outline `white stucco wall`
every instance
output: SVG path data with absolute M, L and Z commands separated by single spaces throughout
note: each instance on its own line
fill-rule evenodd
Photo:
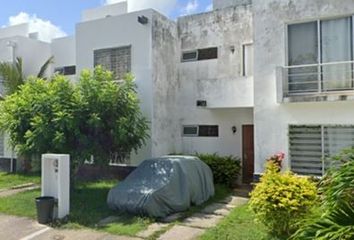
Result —
M 178 19 L 178 23 L 181 51 L 195 50 L 203 48 L 218 47 L 218 58 L 215 59 L 191 62 L 184 62 L 179 64 L 179 77 L 181 80 L 182 105 L 195 105 L 197 100 L 206 100 L 209 107 L 214 108 L 249 107 L 253 107 L 253 77 L 244 77 L 242 71 L 243 67 L 242 58 L 244 44 L 252 43 L 253 30 L 251 6 L 239 6 L 226 8 L 207 13 L 188 16 Z
M 244 5 L 251 4 L 252 2 L 252 0 L 213 0 L 213 9 L 219 9 L 231 6 Z
M 5 38 L 17 36 L 22 36 L 27 37 L 29 33 L 29 24 L 27 23 L 23 23 L 25 24 L 20 24 L 8 27 L 6 27 L 0 28 L 0 39 Z
M 127 1 L 122 1 L 124 2 L 120 2 L 113 4 L 106 5 L 96 8 L 84 10 L 82 13 L 81 19 L 84 23 L 84 21 L 88 21 L 95 20 L 111 16 L 115 16 L 127 13 Z
M 196 110 L 197 114 L 190 113 L 190 116 L 183 118 L 183 125 L 219 125 L 219 137 L 183 137 L 183 152 L 192 154 L 196 152 L 203 153 L 217 153 L 223 155 L 230 155 L 242 157 L 242 125 L 246 125 L 253 124 L 253 108 L 245 108 L 243 109 L 240 108 L 236 109 L 215 109 L 211 110 L 207 109 L 201 110 Z M 236 126 L 237 130 L 236 134 L 233 134 L 232 130 L 232 126 Z M 180 133 L 182 136 L 182 125 L 181 127 Z
M 354 124 L 354 103 L 349 101 L 338 102 L 303 103 L 281 104 L 277 104 L 276 93 L 276 66 L 285 66 L 286 60 L 286 50 L 285 27 L 287 23 L 349 15 L 354 14 L 354 1 L 350 0 L 298 0 L 294 1 L 290 0 L 274 0 L 270 1 L 258 0 L 253 0 L 253 10 L 255 38 L 254 42 L 255 60 L 254 64 L 255 100 L 255 174 L 262 172 L 265 159 L 269 156 L 279 151 L 284 151 L 286 154 L 285 167 L 289 167 L 288 156 L 288 124 Z
M 178 26 L 181 51 L 185 51 L 213 47 L 218 47 L 218 59 L 189 62 L 179 62 L 180 95 L 179 99 L 181 123 L 179 135 L 182 134 L 182 125 L 219 125 L 219 137 L 182 137 L 182 151 L 188 153 L 217 153 L 223 155 L 233 155 L 241 157 L 242 147 L 242 125 L 253 124 L 253 77 L 242 77 L 242 44 L 252 43 L 252 14 L 250 6 L 227 7 L 213 12 L 188 16 L 178 19 Z M 207 108 L 196 106 L 196 100 L 207 100 Z M 236 126 L 238 130 L 236 134 L 232 133 L 232 126 Z
M 79 23 L 76 27 L 76 53 L 77 73 L 81 72 L 84 68 L 93 69 L 94 65 L 94 50 L 101 49 L 125 46 L 131 45 L 132 56 L 131 59 L 132 62 L 131 69 L 136 78 L 136 83 L 138 87 L 138 94 L 141 101 L 141 108 L 144 115 L 151 121 L 152 117 L 152 66 L 151 21 L 147 25 L 143 25 L 137 22 L 137 17 L 143 15 L 147 17 L 151 20 L 152 16 L 153 10 L 145 10 L 141 11 L 92 21 Z M 131 164 L 136 164 L 142 161 L 147 156 L 151 156 L 151 140 L 148 140 L 146 146 L 137 153 L 132 155 Z
M 181 151 L 180 118 L 179 111 L 180 107 L 178 104 L 178 94 L 180 90 L 180 86 L 178 76 L 178 63 L 180 51 L 178 44 L 177 24 L 155 11 L 154 12 L 152 22 L 152 47 L 153 77 L 153 95 L 152 130 L 152 156 L 157 157 Z
M 51 46 L 52 52 L 53 57 L 54 55 L 54 68 L 57 67 L 76 65 L 76 45 L 75 36 L 71 36 L 69 37 L 60 38 L 56 39 L 53 39 Z

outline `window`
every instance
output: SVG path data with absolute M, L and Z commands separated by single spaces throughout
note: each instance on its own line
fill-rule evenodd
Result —
M 218 137 L 219 135 L 218 126 L 216 125 L 202 125 L 198 127 L 200 128 L 199 129 L 198 136 L 203 137 Z
M 253 76 L 253 44 L 245 44 L 242 46 L 242 50 L 243 54 L 242 53 L 243 59 L 243 71 L 242 69 L 243 74 L 241 75 L 246 76 Z
M 190 51 L 182 53 L 182 62 L 191 61 L 196 61 L 197 59 L 198 54 L 197 51 Z
M 55 68 L 55 71 L 54 72 L 64 75 L 75 75 L 76 73 L 76 66 L 64 66 L 66 67 L 61 67 Z
M 201 49 L 198 50 L 198 60 L 202 60 L 215 59 L 218 57 L 218 49 L 215 47 L 211 48 Z
M 288 26 L 288 65 L 292 66 L 289 70 L 289 92 L 295 93 L 300 92 L 328 91 L 337 90 L 344 90 L 353 88 L 353 70 L 352 66 L 353 56 L 353 17 L 344 17 L 340 18 L 327 20 L 320 20 L 306 23 L 294 24 Z
M 219 127 L 216 125 L 185 125 L 187 126 L 183 126 L 183 136 L 188 137 L 218 137 L 219 135 Z
M 123 79 L 124 75 L 130 72 L 131 72 L 131 46 L 124 46 L 126 47 L 122 47 L 106 49 L 95 50 L 94 53 L 94 66 L 100 65 L 103 67 L 107 70 L 112 71 L 115 75 L 116 80 Z
M 183 126 L 183 136 L 198 136 L 198 126 Z
M 199 61 L 203 60 L 214 59 L 218 58 L 218 48 L 216 47 L 211 47 L 213 48 L 197 49 L 199 50 L 186 51 L 182 53 L 182 57 L 181 61 L 183 62 L 194 61 Z
M 307 175 L 322 176 L 327 169 L 334 163 L 330 161 L 330 157 L 338 153 L 343 149 L 349 147 L 354 146 L 354 126 L 332 126 L 310 125 L 291 125 L 289 128 L 289 139 L 290 147 L 289 151 L 291 170 L 299 174 Z

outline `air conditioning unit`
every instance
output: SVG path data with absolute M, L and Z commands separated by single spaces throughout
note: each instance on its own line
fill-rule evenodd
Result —
M 205 100 L 197 100 L 196 106 L 197 105 L 199 107 L 207 107 L 207 101 Z

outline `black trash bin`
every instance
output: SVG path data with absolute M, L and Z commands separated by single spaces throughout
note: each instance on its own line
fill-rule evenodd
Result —
M 42 197 L 40 197 L 36 198 L 37 218 L 37 219 L 40 224 L 44 224 L 52 222 L 53 218 L 53 213 L 55 201 L 54 197 L 44 196 Z

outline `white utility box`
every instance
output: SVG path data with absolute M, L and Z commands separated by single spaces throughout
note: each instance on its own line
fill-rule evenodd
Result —
M 57 206 L 54 212 L 54 217 L 61 219 L 68 215 L 70 210 L 70 155 L 62 154 L 43 154 L 41 160 L 42 171 L 41 176 L 41 185 L 42 189 L 41 196 L 48 196 L 56 198 Z

